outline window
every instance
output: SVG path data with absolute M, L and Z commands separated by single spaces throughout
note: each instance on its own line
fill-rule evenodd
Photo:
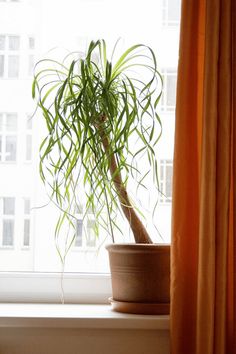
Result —
M 0 34 L 0 78 L 19 79 L 20 75 L 28 76 L 32 76 L 34 66 L 35 56 L 35 39 L 33 36 L 23 35 L 4 34 Z M 19 29 L 20 33 L 22 31 Z
M 20 36 L 16 35 L 2 35 L 4 34 L 0 35 L 0 78 L 18 78 L 19 74 L 20 64 L 20 57 L 19 53 L 20 47 Z
M 163 86 L 162 105 L 162 110 L 167 111 L 173 111 L 175 110 L 176 96 L 176 88 L 177 76 L 176 69 L 172 69 L 168 68 L 170 69 L 165 69 L 162 71 L 163 79 Z
M 76 232 L 74 246 L 76 248 L 82 248 L 86 250 L 95 250 L 96 252 L 95 246 L 96 248 L 96 235 L 94 229 L 95 231 L 95 220 L 92 220 L 93 216 L 90 216 L 90 220 L 88 215 L 84 221 L 82 217 L 83 216 L 78 216 L 78 218 L 76 221 Z
M 0 198 L 0 206 L 1 212 L 0 210 L 1 220 L 1 226 L 2 224 L 1 231 L 1 246 L 4 247 L 13 247 L 14 243 L 14 229 L 15 219 L 14 221 L 15 213 L 15 198 L 11 197 L 2 197 L 4 198 Z
M 163 21 L 163 25 L 166 26 L 178 26 L 180 21 L 180 0 L 162 0 L 163 2 L 163 17 L 162 15 Z
M 17 114 L 15 113 L 0 113 L 0 161 L 3 162 L 16 162 L 17 152 Z
M 171 160 L 164 160 L 164 159 L 160 161 L 160 202 L 163 203 L 167 203 L 167 204 L 171 203 L 172 199 L 172 181 L 173 165 L 173 161 Z
M 95 229 L 97 225 L 95 223 L 94 217 L 90 209 L 88 214 L 84 217 L 85 206 L 81 205 L 76 206 L 76 210 L 75 233 L 74 248 L 80 250 L 92 250 L 96 251 L 96 238 Z
M 15 36 L 11 35 L 12 36 L 8 36 L 9 44 L 9 50 L 13 50 L 13 51 L 21 49 L 20 48 L 20 38 L 19 36 Z
M 15 239 L 14 241 L 15 233 L 15 225 L 18 225 L 17 230 L 17 247 L 21 247 L 19 242 L 22 237 L 21 245 L 25 248 L 29 248 L 30 244 L 30 239 L 31 217 L 30 213 L 31 209 L 30 200 L 29 198 L 23 198 L 23 199 L 12 197 L 0 197 L 0 212 L 1 234 L 1 246 L 6 248 L 15 246 Z M 18 202 L 18 207 L 16 206 Z
M 36 115 L 31 119 L 35 106 L 31 97 L 32 76 L 34 64 L 41 58 L 51 55 L 52 48 L 57 48 L 60 58 L 65 56 L 71 51 L 83 52 L 91 39 L 105 38 L 108 44 L 108 56 L 111 56 L 112 49 L 117 39 L 121 37 L 120 48 L 126 48 L 133 44 L 141 42 L 151 46 L 157 55 L 159 65 L 163 68 L 164 90 L 159 114 L 162 119 L 165 138 L 164 148 L 170 147 L 169 124 L 174 125 L 174 119 L 166 119 L 166 115 L 174 117 L 175 99 L 176 69 L 178 53 L 171 44 L 178 37 L 179 7 L 180 0 L 148 0 L 145 7 L 141 1 L 121 0 L 116 10 L 116 17 L 111 12 L 115 10 L 110 6 L 110 0 L 25 1 L 23 14 L 15 21 L 20 1 L 8 0 L 0 0 L 0 9 L 7 13 L 8 20 L 1 23 L 0 44 L 0 172 L 1 176 L 0 195 L 0 246 L 5 248 L 0 250 L 0 271 L 30 272 L 29 279 L 40 273 L 42 278 L 50 277 L 47 272 L 61 272 L 62 266 L 57 247 L 63 248 L 67 240 L 57 240 L 55 236 L 55 223 L 58 217 L 58 211 L 50 200 L 39 177 L 39 165 L 38 148 L 44 136 L 44 125 L 41 115 Z M 70 276 L 74 287 L 76 273 L 108 273 L 108 259 L 104 244 L 112 241 L 106 236 L 97 238 L 94 232 L 95 221 L 91 215 L 84 219 L 82 211 L 78 211 L 77 220 L 75 225 L 76 233 L 73 246 L 67 256 L 65 264 L 65 278 Z M 171 198 L 169 170 L 173 151 L 164 152 L 161 146 L 159 155 L 161 162 L 160 166 L 162 176 L 160 180 L 163 195 L 158 207 L 162 211 L 157 229 L 161 229 L 164 241 L 169 243 L 169 238 L 165 236 L 167 227 L 170 223 L 169 213 L 171 206 Z M 85 279 L 91 279 L 92 286 L 96 282 L 92 276 L 87 274 Z M 168 55 L 164 55 L 167 41 L 169 49 Z M 167 35 L 168 28 L 163 28 L 163 24 L 172 28 Z M 56 286 L 61 284 L 57 277 Z M 60 288 L 57 293 L 60 302 Z M 122 26 L 119 24 L 122 17 Z

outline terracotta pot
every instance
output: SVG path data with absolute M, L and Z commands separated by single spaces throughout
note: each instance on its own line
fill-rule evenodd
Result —
M 112 282 L 112 289 L 113 295 L 111 302 L 114 310 L 121 312 L 155 314 L 165 314 L 169 313 L 170 294 L 170 245 L 142 244 L 111 244 L 106 247 L 109 253 L 109 257 Z

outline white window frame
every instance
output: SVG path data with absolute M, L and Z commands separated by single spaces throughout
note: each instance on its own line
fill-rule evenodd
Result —
M 112 292 L 110 274 L 103 274 L 63 273 L 55 273 L 11 272 L 0 272 L 0 282 L 1 286 L 0 297 L 0 302 L 37 303 L 69 303 L 92 304 L 107 304 Z
M 94 274 L 88 273 L 84 274 L 76 273 L 54 273 L 8 272 L 0 272 L 0 301 L 15 302 L 49 302 L 56 303 L 62 301 L 62 296 L 63 290 L 65 295 L 65 302 L 72 303 L 107 303 L 108 299 L 111 295 L 111 291 L 110 274 Z M 23 71 L 20 63 L 20 77 L 22 72 L 24 72 L 27 76 L 28 63 L 27 59 L 32 52 L 27 45 L 29 44 L 24 39 L 21 44 L 28 49 L 28 52 L 22 52 L 26 64 Z M 14 1 L 11 0 L 4 0 L 9 3 Z
M 10 2 L 15 2 L 13 3 L 18 2 L 22 1 L 20 0 L 0 0 L 0 2 L 5 2 L 9 3 Z
M 3 76 L 0 77 L 0 81 L 5 79 L 10 80 L 17 80 L 25 78 L 28 79 L 33 76 L 33 69 L 36 50 L 35 47 L 35 36 L 29 34 L 27 35 L 19 33 L 18 34 L 12 33 L 0 33 L 0 36 L 5 36 L 5 49 L 0 49 L 0 53 L 4 58 L 4 65 Z M 18 75 L 16 76 L 10 77 L 8 73 L 9 63 L 9 56 L 14 55 L 18 56 L 19 60 Z M 19 37 L 20 43 L 19 49 L 15 50 L 9 49 L 9 38 L 13 36 Z M 31 37 L 34 41 L 33 47 L 30 47 L 30 42 Z M 32 59 L 32 64 L 31 62 Z
M 22 44 L 22 39 L 20 35 L 18 34 L 0 33 L 0 35 L 5 37 L 5 47 L 4 49 L 0 49 L 0 55 L 3 55 L 4 59 L 4 65 L 3 76 L 0 77 L 0 79 L 4 79 L 15 80 L 19 78 L 20 76 L 21 57 L 20 53 Z M 14 76 L 9 76 L 9 58 L 10 56 L 14 56 L 18 57 L 19 61 L 18 66 L 18 75 Z M 9 43 L 10 37 L 15 37 L 19 37 L 19 49 L 13 50 L 14 49 L 9 49 Z

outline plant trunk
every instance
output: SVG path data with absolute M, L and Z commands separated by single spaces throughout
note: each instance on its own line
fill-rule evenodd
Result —
M 110 174 L 113 179 L 114 184 L 120 203 L 122 209 L 124 214 L 128 221 L 134 236 L 135 242 L 138 243 L 149 244 L 153 243 L 147 231 L 134 209 L 131 203 L 125 186 L 122 180 L 122 178 L 117 165 L 116 159 L 114 154 L 110 154 L 110 146 L 109 139 L 104 132 L 100 130 L 100 134 L 105 152 L 109 160 L 109 166 Z M 106 119 L 103 117 L 100 118 L 104 121 Z

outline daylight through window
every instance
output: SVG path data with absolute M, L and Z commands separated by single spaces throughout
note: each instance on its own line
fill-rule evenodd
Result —
M 69 0 L 65 1 L 51 0 L 34 1 L 30 0 L 0 0 L 0 171 L 1 175 L 0 194 L 0 271 L 16 271 L 61 272 L 61 260 L 71 242 L 68 229 L 63 229 L 64 239 L 58 238 L 55 226 L 59 216 L 59 211 L 51 201 L 40 179 L 39 158 L 39 147 L 45 136 L 45 124 L 40 112 L 35 111 L 35 103 L 30 96 L 35 62 L 43 58 L 52 58 L 58 61 L 67 56 L 70 51 L 83 53 L 92 39 L 104 38 L 108 46 L 108 57 L 112 56 L 112 50 L 117 39 L 121 38 L 117 50 L 117 54 L 135 43 L 143 43 L 151 47 L 156 54 L 158 67 L 163 77 L 163 94 L 160 101 L 159 110 L 163 131 L 158 146 L 158 163 L 160 192 L 156 208 L 157 218 L 153 220 L 151 212 L 146 222 L 154 236 L 154 242 L 170 242 L 170 224 L 172 193 L 172 169 L 176 90 L 180 5 L 180 0 L 146 0 L 145 4 L 141 1 L 121 0 L 116 8 L 116 16 L 108 14 L 115 9 L 109 0 Z M 97 224 L 91 211 L 85 216 L 86 203 L 84 191 L 78 188 L 82 201 L 75 214 L 74 223 L 69 227 L 73 232 L 73 241 L 64 266 L 66 272 L 108 272 L 108 259 L 104 244 L 111 242 L 109 235 Z M 127 237 L 120 236 L 117 230 L 119 241 L 132 241 L 132 236 L 125 223 L 122 219 L 118 225 L 127 228 Z M 100 238 L 95 235 L 94 228 L 99 228 Z M 150 189 L 150 201 L 153 196 Z

